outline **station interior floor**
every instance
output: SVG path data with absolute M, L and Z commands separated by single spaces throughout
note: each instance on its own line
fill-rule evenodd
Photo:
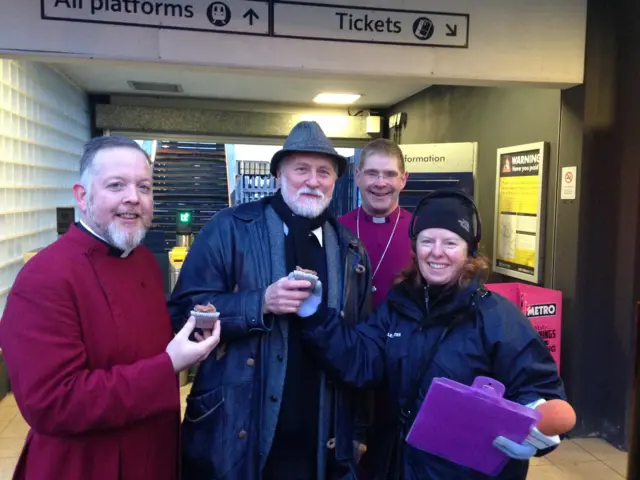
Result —
M 565 440 L 557 450 L 544 458 L 533 460 L 527 480 L 617 480 L 625 478 L 627 454 L 619 451 L 600 439 L 587 439 Z M 10 480 L 28 430 L 27 424 L 20 415 L 13 395 L 9 394 L 0 403 L 0 480 Z M 184 412 L 186 397 L 190 388 L 190 384 L 181 388 L 182 407 Z

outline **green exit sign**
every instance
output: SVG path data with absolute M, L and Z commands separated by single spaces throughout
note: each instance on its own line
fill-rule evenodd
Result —
M 182 234 L 189 234 L 191 233 L 193 218 L 193 211 L 176 211 L 176 227 L 177 233 Z

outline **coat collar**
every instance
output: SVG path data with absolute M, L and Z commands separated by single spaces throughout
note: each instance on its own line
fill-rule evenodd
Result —
M 422 323 L 438 323 L 450 321 L 452 315 L 475 308 L 478 298 L 484 289 L 478 280 L 474 279 L 464 288 L 457 287 L 454 291 L 449 293 L 445 292 L 439 297 L 429 299 L 429 310 L 427 314 L 426 299 L 426 292 L 422 287 L 418 288 L 408 285 L 405 281 L 398 284 L 389 292 L 388 301 L 391 308 L 413 320 Z
M 249 222 L 250 221 L 254 221 L 264 216 L 265 214 L 266 207 L 268 204 L 268 197 L 265 197 L 259 200 L 251 202 L 243 203 L 233 208 L 233 216 L 241 220 Z
M 73 242 L 83 247 L 88 252 L 123 258 L 130 256 L 136 249 L 124 255 L 124 251 L 109 244 L 103 239 L 98 236 L 88 228 L 80 222 L 76 222 L 71 226 L 69 230 L 65 235 Z
M 264 217 L 267 210 L 269 200 L 268 196 L 256 201 L 244 203 L 232 208 L 234 217 L 246 222 L 252 222 Z M 338 247 L 346 246 L 356 252 L 360 243 L 358 239 L 340 222 L 336 221 L 334 216 L 330 216 L 328 222 L 338 236 Z M 326 229 L 323 229 L 323 236 L 326 232 Z

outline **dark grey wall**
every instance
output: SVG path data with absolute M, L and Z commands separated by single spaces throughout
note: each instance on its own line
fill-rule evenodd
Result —
M 557 174 L 560 109 L 560 91 L 554 89 L 433 86 L 392 107 L 390 113 L 407 112 L 407 123 L 400 135 L 400 143 L 478 142 L 478 164 L 476 170 L 476 197 L 483 224 L 483 238 L 480 251 L 491 258 L 493 247 L 493 240 L 496 164 L 497 148 L 543 141 L 549 142 L 549 160 L 546 166 L 549 192 L 555 192 Z M 552 287 L 553 243 L 553 214 L 548 214 L 543 265 L 544 285 Z M 555 195 L 548 195 L 546 212 L 553 212 L 555 208 Z
M 568 146 L 583 143 L 577 161 L 581 162 L 583 174 L 578 183 L 582 190 L 579 212 L 578 267 L 575 278 L 576 296 L 575 314 L 565 327 L 574 333 L 567 339 L 567 366 L 573 373 L 574 378 L 569 388 L 583 414 L 585 431 L 595 431 L 614 444 L 624 447 L 635 438 L 635 449 L 628 457 L 640 465 L 640 432 L 637 423 L 630 422 L 632 390 L 640 388 L 640 383 L 632 381 L 634 368 L 638 369 L 636 307 L 640 294 L 640 99 L 637 92 L 640 81 L 640 3 L 636 0 L 590 0 L 588 13 L 585 85 L 563 93 L 563 111 L 581 114 L 582 135 L 569 137 L 562 143 Z M 639 478 L 637 465 L 636 474 L 628 478 Z
M 575 431 L 578 435 L 598 434 L 617 446 L 625 448 L 635 439 L 635 449 L 628 457 L 640 464 L 640 431 L 636 422 L 630 422 L 632 393 L 640 384 L 633 381 L 634 367 L 638 369 L 636 304 L 640 297 L 640 125 L 640 102 L 637 90 L 640 80 L 640 3 L 636 0 L 589 0 L 584 85 L 562 92 L 559 165 L 578 165 L 578 199 L 574 202 L 559 202 L 557 210 L 556 249 L 557 267 L 554 281 L 565 297 L 563 321 L 563 370 L 569 396 L 579 414 L 579 424 Z

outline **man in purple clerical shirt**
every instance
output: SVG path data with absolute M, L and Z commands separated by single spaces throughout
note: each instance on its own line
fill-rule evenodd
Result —
M 397 144 L 387 139 L 376 139 L 365 146 L 361 152 L 356 173 L 356 183 L 362 195 L 362 205 L 338 219 L 363 242 L 369 255 L 372 270 L 372 300 L 374 308 L 384 301 L 396 278 L 402 270 L 411 264 L 411 243 L 408 233 L 411 217 L 411 213 L 399 207 L 399 194 L 406 185 L 408 174 L 405 170 L 404 155 Z M 388 400 L 382 387 L 375 392 L 374 425 L 370 438 L 367 452 L 360 462 L 358 475 L 360 479 L 372 478 L 372 460 L 385 452 L 386 444 L 385 440 L 393 430 L 395 423 Z
M 394 280 L 402 270 L 411 263 L 411 245 L 408 233 L 411 213 L 399 207 L 399 194 L 406 185 L 408 174 L 405 170 L 403 153 L 397 144 L 387 139 L 376 139 L 365 146 L 361 152 L 356 173 L 356 183 L 362 195 L 362 205 L 338 219 L 355 234 L 364 243 L 370 258 L 372 273 L 373 306 L 376 307 L 385 300 Z

